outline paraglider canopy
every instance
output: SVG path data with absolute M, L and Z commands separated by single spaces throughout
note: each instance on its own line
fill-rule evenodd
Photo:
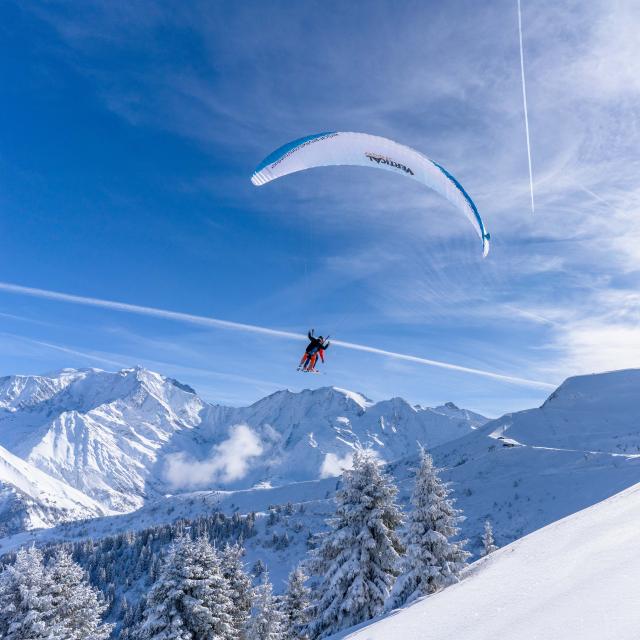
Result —
M 467 216 L 474 226 L 482 241 L 483 257 L 488 254 L 490 237 L 474 202 L 456 178 L 442 166 L 416 150 L 388 139 L 363 133 L 345 132 L 323 132 L 298 139 L 284 145 L 267 156 L 256 168 L 251 179 L 254 185 L 259 186 L 283 176 L 307 169 L 324 166 L 347 165 L 365 166 L 392 171 L 413 179 L 432 189 L 444 197 Z

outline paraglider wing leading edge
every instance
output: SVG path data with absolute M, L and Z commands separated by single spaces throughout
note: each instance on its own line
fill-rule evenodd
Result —
M 254 185 L 259 186 L 286 175 L 314 167 L 345 165 L 365 166 L 392 171 L 418 181 L 441 195 L 466 215 L 476 230 L 483 243 L 483 256 L 488 255 L 490 236 L 486 229 L 475 204 L 458 180 L 443 167 L 414 149 L 385 138 L 362 133 L 346 132 L 323 132 L 298 139 L 284 145 L 269 155 L 258 165 L 251 179 Z

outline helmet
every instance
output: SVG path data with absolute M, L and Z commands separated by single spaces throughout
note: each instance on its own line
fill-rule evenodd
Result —
M 322 335 L 320 335 L 319 337 L 318 335 L 318 340 L 322 342 L 324 341 L 324 339 Z

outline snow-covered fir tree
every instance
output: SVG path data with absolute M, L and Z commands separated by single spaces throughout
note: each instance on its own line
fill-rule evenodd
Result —
M 186 537 L 179 540 L 171 550 L 161 573 L 148 596 L 142 621 L 131 635 L 137 640 L 234 640 L 238 637 L 233 625 L 232 612 L 232 603 L 228 586 L 222 574 L 220 559 L 214 548 L 203 537 L 193 542 Z
M 484 531 L 482 536 L 483 548 L 482 555 L 487 556 L 498 548 L 495 544 L 492 525 L 490 521 L 487 519 L 484 524 Z
M 227 583 L 232 604 L 232 612 L 233 626 L 241 640 L 246 637 L 246 628 L 250 615 L 252 603 L 252 583 L 251 579 L 244 569 L 242 558 L 244 554 L 244 548 L 238 544 L 226 544 L 221 555 L 221 565 L 223 576 Z
M 305 584 L 308 578 L 301 567 L 298 567 L 289 574 L 288 578 L 286 591 L 281 598 L 281 610 L 284 616 L 285 640 L 305 640 L 309 637 L 306 632 L 306 627 L 309 622 L 310 590 Z
M 253 598 L 253 612 L 248 626 L 247 635 L 247 640 L 284 640 L 284 624 L 283 615 L 280 610 L 278 601 L 273 592 L 273 588 L 269 578 L 269 573 L 266 569 L 262 574 L 262 579 L 260 584 L 254 589 Z
M 470 554 L 464 549 L 465 541 L 453 541 L 459 532 L 458 524 L 463 520 L 461 511 L 455 508 L 448 487 L 439 477 L 438 470 L 434 467 L 432 457 L 421 447 L 420 456 L 420 466 L 416 473 L 415 484 L 411 500 L 413 508 L 409 515 L 405 539 L 406 553 L 402 561 L 402 573 L 396 582 L 386 606 L 387 610 L 410 602 L 421 596 L 431 594 L 438 590 L 458 581 L 460 572 L 466 565 L 466 561 Z
M 399 556 L 402 546 L 396 531 L 402 520 L 401 512 L 395 502 L 397 490 L 390 477 L 384 473 L 373 451 L 359 450 L 354 454 L 352 470 L 344 470 L 342 481 L 342 487 L 336 494 L 337 507 L 335 516 L 329 520 L 330 530 L 320 537 L 318 547 L 313 553 L 310 568 L 319 581 L 311 611 L 312 620 L 306 629 L 311 638 L 319 638 L 372 618 L 383 610 L 383 606 L 398 573 Z
M 51 576 L 45 568 L 41 551 L 34 547 L 22 549 L 18 552 L 14 563 L 6 567 L 0 574 L 0 637 L 4 640 L 36 640 L 49 638 L 49 631 L 54 617 L 52 607 L 53 596 Z
M 78 564 L 74 562 L 69 552 L 61 548 L 54 557 L 49 567 L 50 576 L 52 583 L 51 587 L 53 619 L 50 632 L 52 638 L 60 638 L 66 640 L 106 640 L 110 636 L 113 625 L 102 623 L 102 616 L 106 610 L 107 606 L 100 592 L 88 583 L 85 573 Z
M 188 520 L 181 520 L 132 532 L 127 532 L 95 539 L 88 538 L 63 545 L 71 552 L 73 557 L 90 576 L 91 583 L 103 592 L 109 605 L 108 616 L 117 622 L 120 629 L 120 636 L 127 640 L 127 633 L 136 626 L 141 617 L 141 594 L 148 592 L 160 574 L 167 551 L 172 543 L 180 537 L 188 527 L 191 533 L 213 540 L 222 548 L 226 542 L 234 543 L 241 539 L 249 539 L 256 535 L 255 514 L 251 513 L 242 516 L 236 513 L 229 517 L 218 512 Z M 123 609 L 124 597 L 127 601 L 127 610 Z
M 194 606 L 192 617 L 195 623 L 194 628 L 194 637 L 231 640 L 238 637 L 233 622 L 233 602 L 230 589 L 227 581 L 223 576 L 221 559 L 219 554 L 206 538 L 202 537 L 196 540 L 193 546 L 195 557 L 194 567 L 195 571 L 195 579 L 198 583 L 192 595 L 202 604 Z

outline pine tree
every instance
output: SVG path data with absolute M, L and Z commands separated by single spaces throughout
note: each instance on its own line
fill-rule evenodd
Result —
M 487 519 L 484 524 L 484 532 L 482 536 L 483 548 L 482 555 L 487 556 L 498 548 L 495 544 L 491 522 Z
M 397 490 L 390 477 L 383 472 L 379 463 L 372 451 L 357 451 L 354 456 L 352 470 L 344 470 L 342 481 L 342 487 L 336 494 L 337 509 L 335 517 L 329 520 L 330 531 L 320 537 L 318 548 L 314 552 L 310 567 L 320 581 L 312 607 L 312 620 L 306 630 L 312 638 L 320 638 L 369 619 L 381 612 L 398 572 L 399 555 L 403 548 L 395 531 L 402 521 L 401 513 L 395 502 Z
M 107 607 L 99 591 L 88 583 L 84 572 L 79 565 L 74 562 L 68 551 L 61 549 L 56 554 L 49 568 L 52 584 L 51 588 L 52 600 L 51 606 L 54 618 L 52 625 L 52 635 L 67 640 L 105 640 L 110 636 L 113 625 L 102 623 L 101 618 Z
M 27 550 L 23 549 L 18 551 L 14 564 L 7 566 L 0 575 L 0 637 L 4 640 L 36 640 L 48 638 L 53 617 L 52 608 L 52 579 L 45 569 L 41 551 L 34 546 Z
M 203 537 L 193 542 L 188 538 L 181 538 L 172 547 L 161 574 L 149 593 L 143 619 L 132 635 L 136 640 L 233 640 L 237 638 L 232 619 L 232 604 L 227 584 L 222 575 L 218 554 Z
M 431 456 L 421 448 L 421 463 L 416 475 L 415 484 L 411 500 L 413 508 L 408 517 L 408 525 L 405 540 L 406 554 L 402 562 L 402 573 L 395 584 L 386 609 L 394 608 L 410 602 L 421 596 L 430 594 L 457 581 L 469 555 L 464 549 L 465 541 L 455 542 L 451 539 L 459 534 L 458 524 L 463 518 L 460 510 L 454 508 L 454 500 L 449 498 L 450 492 L 446 485 L 439 477 L 438 470 L 434 468 Z
M 254 589 L 253 600 L 253 614 L 248 625 L 247 636 L 247 640 L 284 640 L 284 625 L 283 615 L 279 609 L 277 600 L 273 593 L 273 587 L 269 580 L 269 573 L 266 569 L 262 575 L 262 582 Z
M 309 621 L 310 590 L 305 584 L 308 578 L 300 566 L 289 574 L 286 591 L 281 600 L 281 608 L 284 618 L 285 640 L 307 640 L 308 636 L 305 631 Z
M 221 564 L 223 576 L 227 582 L 232 603 L 232 610 L 233 626 L 241 640 L 245 637 L 247 624 L 250 615 L 252 603 L 252 581 L 244 569 L 242 561 L 244 550 L 240 544 L 231 545 L 227 543 L 221 555 Z
M 196 584 L 193 594 L 200 604 L 196 605 L 192 612 L 194 623 L 194 633 L 196 638 L 216 638 L 232 640 L 238 637 L 233 624 L 233 603 L 229 586 L 223 575 L 220 556 L 215 549 L 205 538 L 199 538 L 193 545 L 196 560 L 193 564 Z

